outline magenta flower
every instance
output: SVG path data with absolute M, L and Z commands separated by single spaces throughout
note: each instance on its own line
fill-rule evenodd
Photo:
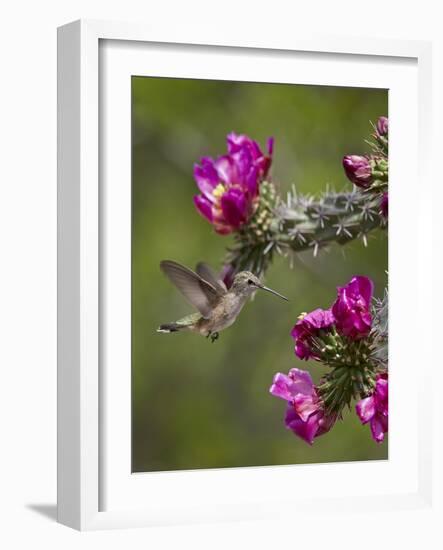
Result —
M 311 358 L 319 358 L 314 349 L 313 338 L 319 335 L 320 330 L 327 330 L 334 324 L 334 317 L 331 310 L 323 310 L 319 308 L 303 316 L 301 316 L 291 331 L 291 335 L 295 341 L 295 353 L 298 358 L 307 360 Z
M 362 188 L 367 188 L 372 182 L 372 168 L 369 160 L 366 156 L 352 155 L 348 155 L 343 158 L 343 165 L 346 175 L 351 182 Z
M 220 278 L 225 284 L 228 289 L 231 287 L 236 273 L 235 272 L 235 267 L 231 264 L 225 264 L 222 269 L 221 273 L 220 274 Z
M 288 404 L 285 419 L 285 424 L 287 428 L 292 430 L 294 434 L 301 438 L 311 445 L 315 438 L 329 431 L 335 422 L 335 417 L 326 415 L 321 401 L 313 384 L 310 374 L 306 371 L 294 368 L 289 371 L 288 375 L 277 373 L 274 377 L 273 383 L 270 388 L 270 393 L 275 396 L 284 399 Z
M 236 153 L 240 153 L 245 149 L 248 151 L 254 164 L 258 170 L 258 174 L 260 178 L 265 178 L 267 175 L 271 166 L 273 150 L 274 140 L 273 138 L 268 138 L 267 145 L 267 155 L 263 154 L 257 142 L 244 135 L 238 135 L 232 132 L 227 137 L 228 154 L 235 155 Z
M 376 126 L 376 130 L 378 135 L 383 137 L 388 135 L 388 118 L 384 116 L 380 116 L 378 120 Z
M 377 443 L 381 443 L 384 439 L 384 434 L 388 432 L 388 373 L 384 374 L 378 374 L 376 378 L 376 386 L 373 394 L 359 401 L 356 405 L 356 412 L 359 417 L 362 424 L 370 423 L 372 437 Z
M 383 217 L 388 218 L 388 192 L 384 192 L 380 203 L 380 213 L 381 213 Z
M 332 307 L 332 313 L 335 319 L 335 324 L 338 332 L 354 340 L 361 338 L 367 335 L 371 329 L 372 319 L 370 309 L 374 286 L 372 281 L 368 277 L 362 276 L 354 276 L 346 286 L 342 287 L 338 287 L 338 296 Z
M 203 157 L 199 165 L 194 165 L 194 176 L 201 194 L 194 197 L 194 202 L 200 214 L 213 224 L 216 232 L 220 234 L 229 234 L 248 222 L 258 206 L 259 186 L 268 173 L 272 162 L 273 138 L 268 139 L 267 150 L 267 155 L 262 152 L 257 142 L 244 135 L 238 135 L 233 132 L 227 135 L 227 145 L 228 153 L 215 159 Z

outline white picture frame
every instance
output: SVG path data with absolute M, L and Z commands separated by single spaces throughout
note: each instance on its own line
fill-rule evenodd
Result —
M 362 509 L 422 508 L 431 506 L 432 487 L 430 413 L 425 389 L 431 380 L 432 354 L 425 360 L 421 380 L 412 379 L 412 364 L 402 346 L 406 329 L 417 335 L 423 330 L 418 321 L 424 303 L 432 294 L 431 286 L 423 284 L 431 261 L 432 245 L 417 247 L 417 258 L 412 262 L 400 248 L 390 250 L 390 278 L 391 356 L 394 367 L 390 377 L 397 389 L 390 398 L 390 457 L 388 462 L 271 467 L 132 475 L 128 466 L 130 442 L 128 377 L 112 364 L 103 367 L 104 349 L 113 338 L 103 338 L 103 331 L 120 330 L 122 344 L 114 350 L 124 363 L 128 361 L 127 348 L 130 331 L 127 303 L 113 303 L 116 285 L 123 285 L 123 299 L 130 285 L 128 248 L 130 209 L 127 181 L 129 147 L 127 77 L 146 67 L 149 75 L 206 78 L 256 79 L 256 67 L 260 64 L 264 81 L 281 81 L 281 75 L 298 63 L 299 75 L 283 81 L 335 85 L 377 86 L 390 88 L 390 164 L 390 240 L 399 243 L 408 223 L 407 210 L 416 208 L 416 235 L 428 230 L 432 222 L 424 213 L 420 199 L 411 194 L 396 203 L 401 191 L 396 181 L 411 191 L 414 184 L 431 192 L 427 158 L 430 135 L 430 108 L 431 48 L 429 43 L 301 35 L 292 38 L 224 41 L 222 37 L 188 37 L 184 29 L 181 35 L 165 36 L 148 27 L 124 23 L 93 21 L 79 21 L 60 27 L 58 34 L 58 225 L 58 522 L 82 530 L 273 517 L 283 517 L 289 508 L 306 512 L 334 507 L 339 512 L 358 506 Z M 410 411 L 409 435 L 401 431 L 400 419 L 407 405 Z M 419 140 L 408 140 L 404 132 L 406 107 L 411 114 L 409 129 Z M 410 318 L 407 325 L 401 306 L 409 287 Z M 298 495 L 288 495 L 284 488 L 288 480 L 299 488 Z M 343 73 L 353 66 L 353 77 L 343 81 Z M 119 415 L 112 414 L 114 400 L 119 399 Z M 404 365 L 404 376 L 397 376 L 396 363 Z M 117 327 L 112 324 L 117 310 L 122 324 Z M 322 72 L 311 70 L 315 63 L 322 63 Z M 107 110 L 111 104 L 116 118 L 111 120 Z M 109 254 L 109 242 L 115 244 L 115 253 Z M 230 59 L 229 72 L 221 74 Z M 408 166 L 401 162 L 402 155 L 408 158 Z M 171 490 L 177 495 L 171 504 Z

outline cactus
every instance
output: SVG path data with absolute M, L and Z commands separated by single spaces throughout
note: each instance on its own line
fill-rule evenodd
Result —
M 369 277 L 355 275 L 345 287 L 339 287 L 336 300 L 329 310 L 317 309 L 300 315 L 291 333 L 296 343 L 295 354 L 300 359 L 312 359 L 329 368 L 315 387 L 308 372 L 293 367 L 287 375 L 277 372 L 269 392 L 275 396 L 286 400 L 289 404 L 285 417 L 285 426 L 311 445 L 317 436 L 328 432 L 338 420 L 343 419 L 343 410 L 356 402 L 355 410 L 362 424 L 370 423 L 372 439 L 378 443 L 383 441 L 388 430 L 388 293 L 386 289 L 382 299 L 373 299 L 373 284 Z M 367 246 L 367 235 L 375 229 L 387 229 L 388 211 L 388 119 L 381 116 L 373 127 L 372 141 L 367 141 L 373 153 L 362 155 L 346 155 L 343 159 L 343 166 L 346 176 L 354 186 L 352 191 L 346 192 L 327 191 L 318 198 L 299 194 L 294 187 L 284 201 L 278 194 L 273 183 L 267 180 L 260 181 L 260 194 L 254 197 L 247 222 L 236 227 L 234 245 L 229 249 L 223 274 L 228 285 L 236 271 L 249 270 L 260 276 L 266 272 L 276 254 L 287 257 L 302 251 L 311 250 L 316 257 L 321 249 L 332 244 L 343 245 L 359 238 Z
M 274 185 L 269 182 L 262 182 L 260 203 L 254 216 L 248 225 L 236 233 L 234 246 L 228 249 L 227 263 L 231 264 L 236 272 L 247 269 L 259 275 L 264 274 L 276 253 L 285 256 L 305 250 L 312 250 L 315 257 L 320 249 L 333 243 L 342 245 L 359 238 L 367 245 L 367 234 L 377 228 L 383 229 L 387 227 L 386 219 L 380 215 L 380 195 L 355 188 L 352 192 L 326 192 L 318 199 L 297 193 L 295 187 L 287 196 L 286 202 L 278 198 Z
M 374 341 L 374 346 L 376 350 L 375 357 L 378 361 L 381 367 L 387 368 L 388 362 L 388 290 L 385 289 L 383 298 L 375 300 L 373 309 L 374 311 L 373 325 Z
M 388 366 L 388 292 L 385 288 L 383 299 L 373 299 L 372 312 L 373 320 L 370 334 L 364 339 L 353 342 L 348 339 L 340 338 L 336 333 L 329 337 L 334 341 L 333 352 L 324 353 L 322 359 L 331 369 L 324 377 L 318 387 L 318 391 L 324 402 L 327 411 L 341 417 L 342 410 L 346 405 L 349 409 L 352 399 L 363 399 L 374 391 L 377 373 L 387 372 Z

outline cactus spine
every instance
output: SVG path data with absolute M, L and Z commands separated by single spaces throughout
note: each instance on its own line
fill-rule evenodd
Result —
M 234 246 L 228 250 L 227 262 L 237 271 L 248 269 L 260 275 L 264 273 L 272 261 L 274 254 L 287 256 L 294 252 L 312 250 L 315 257 L 320 249 L 333 243 L 342 245 L 359 238 L 367 245 L 367 234 L 378 228 L 387 228 L 386 219 L 380 215 L 380 196 L 356 188 L 350 192 L 326 192 L 318 199 L 297 193 L 295 187 L 287 196 L 286 202 L 279 199 L 272 183 L 262 182 L 260 200 L 256 213 L 248 225 L 236 234 Z

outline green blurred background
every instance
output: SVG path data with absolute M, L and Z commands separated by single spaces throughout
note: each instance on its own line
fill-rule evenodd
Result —
M 275 138 L 272 176 L 283 192 L 294 182 L 301 192 L 317 193 L 328 184 L 337 189 L 352 188 L 342 172 L 341 159 L 347 153 L 363 153 L 369 149 L 364 141 L 371 132 L 370 122 L 389 111 L 387 90 L 132 77 L 133 116 L 132 363 L 133 405 L 132 418 L 132 462 L 133 472 L 380 459 L 388 458 L 387 440 L 380 446 L 371 440 L 369 426 L 361 426 L 354 412 L 345 413 L 344 420 L 310 446 L 284 428 L 285 403 L 267 393 L 275 371 L 287 372 L 291 367 L 307 368 L 317 381 L 324 370 L 315 362 L 302 362 L 295 357 L 289 332 L 302 311 L 329 306 L 335 298 L 336 286 L 345 284 L 354 274 L 366 274 L 374 280 L 378 297 L 386 284 L 387 256 L 387 234 L 373 234 L 366 249 L 361 242 L 329 249 L 314 259 L 311 252 L 300 254 L 292 271 L 285 260 L 279 258 L 267 273 L 267 285 L 290 297 L 290 305 L 267 294 L 259 294 L 245 308 L 235 324 L 222 333 L 216 344 L 194 334 L 156 334 L 158 324 L 178 319 L 192 310 L 159 270 L 161 259 L 172 259 L 191 267 L 203 259 L 219 269 L 231 237 L 216 236 L 209 223 L 198 215 L 191 199 L 197 191 L 193 176 L 193 165 L 202 155 L 216 156 L 225 152 L 225 137 L 228 132 L 246 133 L 264 145 L 268 135 Z

